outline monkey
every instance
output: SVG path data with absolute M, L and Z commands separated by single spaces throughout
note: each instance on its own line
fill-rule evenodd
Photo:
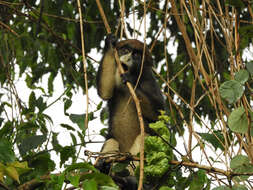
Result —
M 102 99 L 107 101 L 107 105 L 109 110 L 109 128 L 105 143 L 102 148 L 102 152 L 118 151 L 123 153 L 128 152 L 134 155 L 140 152 L 140 126 L 135 104 L 127 87 L 126 82 L 130 82 L 135 89 L 135 92 L 140 102 L 145 128 L 145 135 L 150 133 L 148 126 L 149 123 L 154 122 L 158 119 L 159 111 L 164 109 L 164 100 L 161 91 L 152 71 L 153 61 L 152 56 L 147 47 L 143 53 L 145 44 L 135 39 L 129 39 L 120 41 L 113 35 L 111 34 L 106 37 L 103 57 L 99 66 L 97 76 L 97 88 L 98 94 Z M 121 64 L 124 70 L 124 74 L 120 74 L 114 55 L 114 47 L 117 50 Z

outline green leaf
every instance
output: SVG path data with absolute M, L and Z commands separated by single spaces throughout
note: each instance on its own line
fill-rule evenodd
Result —
M 235 156 L 231 161 L 230 164 L 231 169 L 236 169 L 244 165 L 248 165 L 250 162 L 248 157 L 243 155 L 239 155 Z
M 20 162 L 16 161 L 8 164 L 6 165 L 10 166 L 15 167 L 18 172 L 19 176 L 20 175 L 29 171 L 30 170 L 32 169 L 28 167 L 28 163 L 26 161 L 24 162 Z
M 73 186 L 78 187 L 79 187 L 80 175 L 74 175 L 71 174 L 67 175 L 67 178 Z
M 92 164 L 85 162 L 81 163 L 75 163 L 71 165 L 66 168 L 65 172 L 69 172 L 77 169 L 85 169 L 87 171 L 92 170 L 90 171 L 98 172 L 98 171 Z
M 67 116 L 67 112 L 66 111 L 70 108 L 72 104 L 72 100 L 70 99 L 64 98 L 64 112 Z
M 234 80 L 230 80 L 225 82 L 221 85 L 219 90 L 222 98 L 226 99 L 230 104 L 234 103 L 238 100 L 240 99 L 244 92 L 244 88 L 240 83 L 240 82 Z
M 227 0 L 226 3 L 237 8 L 244 8 L 245 7 L 244 3 L 240 0 Z
M 61 158 L 60 164 L 60 168 L 69 158 L 73 157 L 71 158 L 75 158 L 75 155 L 76 151 L 74 147 L 70 146 L 67 146 L 63 147 L 60 151 L 60 160 Z
M 12 148 L 12 144 L 7 140 L 5 139 L 1 139 L 0 142 L 0 162 L 5 163 L 9 162 L 13 162 L 15 160 L 15 156 L 14 152 Z
M 239 49 L 242 51 L 252 43 L 253 33 L 253 25 L 251 24 L 247 24 L 249 25 L 244 25 L 239 28 L 239 33 L 241 38 L 240 39 L 240 45 Z
M 85 139 L 84 141 L 85 137 L 85 134 L 80 133 L 82 132 L 77 131 L 78 135 L 79 138 L 82 144 L 85 145 Z
M 39 175 L 43 175 L 51 171 L 55 170 L 55 164 L 50 158 L 50 154 L 46 152 L 44 153 L 42 152 L 39 154 L 30 161 L 30 165 L 29 165 L 30 167 L 35 169 L 38 176 Z
M 247 117 L 245 111 L 243 107 L 240 107 L 232 111 L 228 118 L 228 125 L 230 129 L 234 132 L 242 133 L 246 133 L 248 129 L 248 122 Z
M 224 150 L 224 142 L 225 144 L 223 134 L 222 135 L 221 131 L 214 131 L 213 133 L 215 134 L 209 133 L 198 133 L 204 140 L 212 144 L 212 145 L 215 149 L 216 151 L 218 147 L 220 149 L 223 150 Z
M 51 178 L 50 183 L 53 184 L 53 189 L 56 190 L 61 190 L 65 179 L 65 176 L 63 172 L 61 175 L 57 175 L 51 174 L 50 177 Z
M 37 106 L 40 112 L 43 112 L 47 107 L 47 105 L 44 101 L 43 103 L 43 98 L 41 97 L 39 97 L 36 102 L 36 106 Z
M 97 105 L 96 110 L 100 110 L 102 107 L 103 101 L 99 101 L 101 102 Z
M 18 147 L 20 151 L 21 155 L 24 155 L 31 150 L 32 150 L 43 144 L 47 139 L 47 136 L 45 135 L 34 135 L 36 136 L 31 136 L 26 138 L 22 140 L 21 141 L 20 145 Z
M 70 133 L 71 138 L 74 146 L 75 144 L 76 146 L 77 142 L 75 135 L 72 133 Z
M 57 138 L 58 134 L 59 133 L 54 133 L 53 131 L 52 135 L 53 134 L 52 138 L 52 142 L 53 148 L 56 152 L 60 152 L 62 149 L 62 147 L 59 143 Z
M 11 121 L 8 121 L 4 124 L 5 125 L 1 127 L 0 132 L 0 139 L 6 139 L 4 138 L 8 139 L 8 137 L 12 136 L 13 132 L 14 129 L 13 124 Z
M 249 74 L 247 70 L 242 69 L 242 70 L 239 71 L 235 73 L 235 80 L 241 83 L 242 84 L 243 84 L 248 81 L 249 77 Z
M 170 137 L 170 132 L 167 127 L 164 121 L 158 121 L 154 123 L 150 123 L 149 126 L 151 128 L 157 133 L 163 137 L 164 139 L 169 141 Z
M 205 184 L 208 180 L 206 174 L 204 170 L 201 170 L 197 171 L 197 172 L 193 174 L 193 179 L 191 181 L 189 189 L 190 190 L 203 189 L 203 188 Z
M 85 124 L 86 114 L 70 114 L 70 116 L 69 117 L 72 122 L 77 124 L 80 129 L 82 130 L 86 130 Z M 95 116 L 94 118 L 94 114 L 95 113 L 91 112 L 89 113 L 88 114 L 88 120 L 90 121 L 96 118 Z
M 52 94 L 54 89 L 53 88 L 53 82 L 55 77 L 55 73 L 51 73 L 49 77 L 48 78 L 48 93 L 51 95 Z
M 33 113 L 35 108 L 36 102 L 36 97 L 34 91 L 32 91 L 29 97 L 29 103 L 28 101 L 29 105 L 29 108 Z
M 72 122 L 77 124 L 78 126 L 81 130 L 85 130 L 85 114 L 70 114 L 70 115 L 69 117 Z
M 75 128 L 67 124 L 60 124 L 60 126 L 68 130 L 75 131 L 76 131 Z
M 95 180 L 93 179 L 89 180 L 85 180 L 83 183 L 83 189 L 88 190 L 97 190 L 98 188 L 97 189 L 97 184 Z
M 248 157 L 243 155 L 238 155 L 233 158 L 232 159 L 230 163 L 230 166 L 233 171 L 237 173 L 253 173 L 253 165 L 249 163 L 251 162 L 250 161 Z M 243 181 L 248 179 L 250 177 L 247 175 L 242 175 L 234 178 L 238 181 Z
M 253 61 L 246 63 L 246 67 L 251 76 L 253 76 Z
M 104 185 L 106 186 L 117 187 L 117 186 L 114 182 L 111 177 L 102 173 L 98 173 L 97 172 L 88 174 L 82 176 L 83 179 L 89 179 L 87 180 L 94 179 L 99 186 L 103 186 Z
M 9 166 L 8 165 L 5 169 L 5 171 L 6 175 L 7 175 L 19 183 L 20 183 L 19 179 L 19 175 L 15 167 Z
M 147 163 L 145 167 L 144 166 L 144 171 L 145 175 L 149 176 L 158 177 L 162 177 L 168 170 L 170 166 L 169 163 L 170 159 L 171 160 L 167 154 L 163 152 L 160 152 L 156 153 L 148 154 L 146 157 L 146 163 Z

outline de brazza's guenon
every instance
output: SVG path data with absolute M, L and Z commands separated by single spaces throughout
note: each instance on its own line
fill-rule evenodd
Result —
M 100 64 L 97 76 L 97 89 L 100 97 L 108 102 L 109 114 L 109 131 L 106 142 L 103 144 L 102 152 L 109 152 L 114 151 L 125 152 L 129 152 L 135 156 L 140 150 L 140 126 L 135 104 L 127 86 L 125 82 L 130 82 L 135 89 L 135 93 L 140 101 L 141 108 L 145 126 L 145 133 L 149 134 L 148 123 L 158 120 L 159 110 L 164 109 L 164 101 L 159 86 L 154 77 L 152 69 L 153 63 L 152 57 L 147 47 L 145 49 L 143 65 L 142 66 L 142 61 L 144 44 L 138 40 L 132 39 L 125 40 L 118 42 L 116 37 L 113 35 L 108 35 L 106 38 L 103 58 Z M 125 73 L 121 75 L 115 61 L 113 48 L 116 48 L 122 65 L 124 69 Z

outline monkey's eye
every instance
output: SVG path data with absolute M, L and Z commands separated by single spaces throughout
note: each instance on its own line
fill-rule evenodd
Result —
M 131 51 L 130 50 L 126 48 L 121 48 L 123 49 L 119 49 L 118 52 L 120 56 L 123 55 L 127 54 Z
M 133 52 L 132 57 L 133 55 L 133 58 L 137 59 L 135 58 L 140 58 L 141 55 L 137 52 Z

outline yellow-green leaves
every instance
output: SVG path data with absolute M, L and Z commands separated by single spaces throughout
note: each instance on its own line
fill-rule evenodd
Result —
M 11 178 L 19 183 L 20 183 L 19 178 L 20 175 L 30 170 L 30 169 L 27 164 L 27 162 L 18 162 L 16 161 L 5 165 L 1 163 L 0 164 L 0 181 L 3 182 L 4 182 L 4 176 L 7 176 Z
M 155 132 L 161 136 L 162 137 L 156 136 L 149 136 L 145 138 L 145 145 L 146 159 L 144 171 L 146 176 L 148 176 L 161 177 L 169 168 L 169 162 L 172 158 L 173 156 L 172 152 L 171 147 L 166 144 L 166 140 L 168 143 L 170 140 L 170 133 L 166 125 L 164 120 L 162 121 L 158 121 L 149 125 Z

